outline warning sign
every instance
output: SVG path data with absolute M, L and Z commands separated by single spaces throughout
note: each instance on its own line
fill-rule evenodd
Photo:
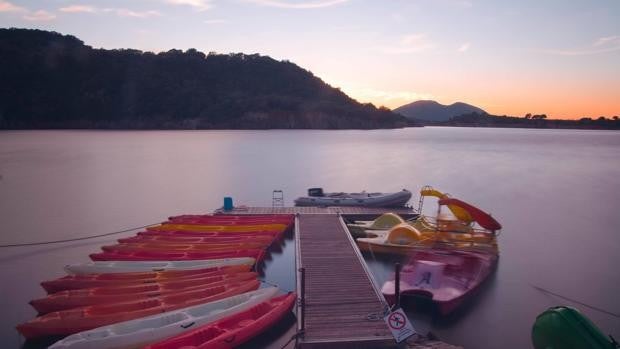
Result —
M 397 343 L 399 343 L 416 333 L 413 327 L 407 318 L 403 310 L 399 308 L 385 316 L 384 319 L 386 323 L 391 331 Z

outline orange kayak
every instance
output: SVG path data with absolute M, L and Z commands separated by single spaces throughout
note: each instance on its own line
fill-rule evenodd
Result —
M 49 335 L 67 335 L 114 323 L 120 322 L 195 305 L 206 303 L 257 289 L 260 284 L 258 280 L 252 280 L 237 283 L 169 295 L 128 302 L 89 306 L 49 313 L 17 326 L 17 330 L 26 338 L 31 338 Z
M 167 295 L 173 293 L 185 292 L 205 288 L 219 286 L 256 279 L 258 274 L 253 272 L 245 272 L 247 273 L 230 274 L 206 277 L 185 279 L 174 279 L 145 284 L 101 287 L 73 290 L 66 290 L 48 296 L 44 298 L 32 300 L 30 304 L 41 314 L 67 309 L 99 304 L 127 302 Z
M 249 242 L 245 243 L 200 244 L 166 243 L 168 242 L 145 242 L 143 243 L 123 243 L 115 245 L 103 246 L 100 248 L 104 251 L 110 252 L 119 251 L 171 251 L 175 252 L 182 251 L 194 252 L 211 251 L 231 251 L 247 249 L 262 249 L 268 246 L 262 243 Z
M 247 272 L 251 269 L 249 265 L 234 265 L 236 266 L 217 267 L 205 269 L 187 270 L 178 270 L 155 272 L 108 273 L 104 274 L 68 275 L 58 279 L 41 282 L 41 285 L 49 294 L 66 290 L 70 290 L 88 288 L 114 286 L 123 286 L 155 283 L 164 281 L 188 279 L 226 275 L 232 275 Z
M 95 253 L 88 256 L 94 261 L 163 261 L 192 260 L 206 260 L 211 259 L 234 258 L 247 257 L 254 258 L 258 264 L 264 256 L 264 251 L 261 249 L 252 249 L 248 250 L 220 251 L 191 252 L 185 251 L 147 251 L 139 250 Z
M 176 224 L 208 224 L 212 225 L 229 224 L 245 225 L 256 224 L 270 224 L 277 223 L 290 225 L 294 222 L 294 215 L 182 215 L 180 216 L 169 217 L 169 222 Z
M 291 311 L 296 299 L 296 295 L 292 293 L 272 298 L 244 311 L 229 316 L 224 318 L 154 344 L 145 347 L 145 349 L 169 349 L 184 348 L 207 349 L 230 349 L 239 346 L 254 337 L 261 334 L 282 319 L 285 315 Z

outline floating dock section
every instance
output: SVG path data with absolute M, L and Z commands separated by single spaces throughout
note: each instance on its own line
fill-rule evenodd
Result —
M 374 348 L 394 345 L 394 340 L 383 319 L 386 303 L 381 294 L 376 288 L 340 216 L 335 214 L 299 214 L 296 219 L 296 262 L 298 269 L 298 295 L 302 296 L 299 306 L 298 329 L 302 334 L 298 341 L 300 348 L 316 348 L 320 347 L 339 348 Z
M 383 319 L 387 304 L 375 283 L 341 216 L 346 215 L 355 219 L 371 219 L 388 211 L 407 216 L 415 215 L 411 209 L 398 209 L 351 207 L 241 207 L 225 212 L 232 214 L 296 214 L 295 226 L 298 310 L 298 347 L 303 348 L 387 348 L 396 346 L 395 341 Z

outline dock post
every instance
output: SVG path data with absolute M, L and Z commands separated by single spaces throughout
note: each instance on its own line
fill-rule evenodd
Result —
M 300 318 L 301 316 L 300 323 L 301 321 L 300 330 L 302 336 L 305 330 L 305 268 L 301 267 L 300 269 L 299 267 L 300 277 L 300 305 L 299 307 L 301 310 Z
M 395 265 L 395 308 L 399 308 L 400 306 L 400 278 L 401 264 L 397 262 Z

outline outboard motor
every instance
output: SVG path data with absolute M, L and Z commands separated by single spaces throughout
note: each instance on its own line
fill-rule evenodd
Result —
M 321 188 L 312 188 L 308 189 L 308 196 L 311 197 L 323 197 L 324 195 L 323 189 Z

